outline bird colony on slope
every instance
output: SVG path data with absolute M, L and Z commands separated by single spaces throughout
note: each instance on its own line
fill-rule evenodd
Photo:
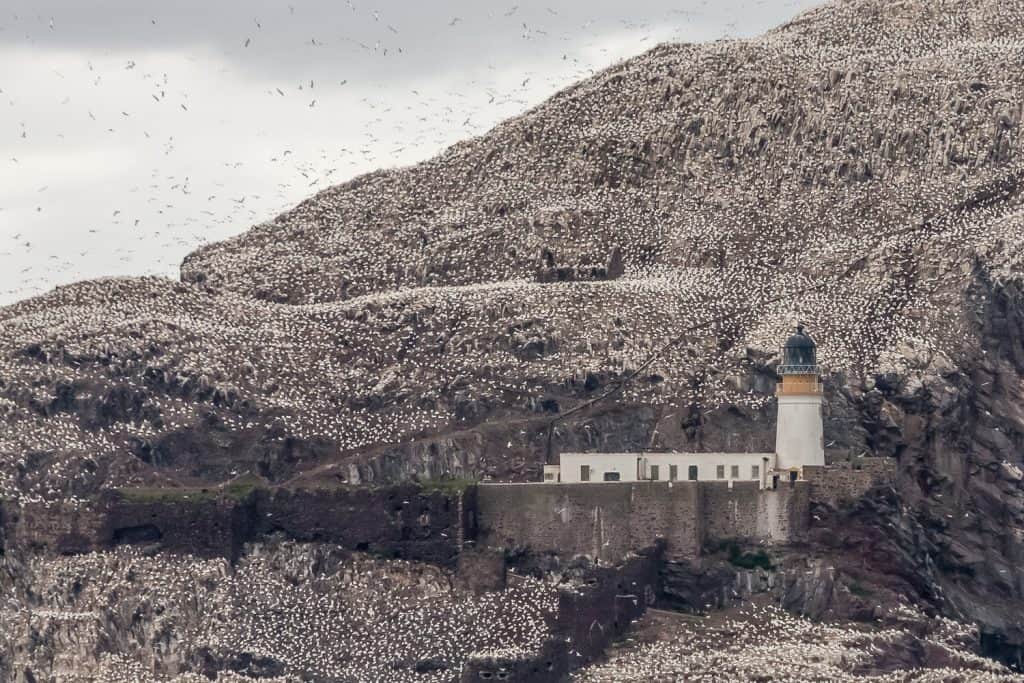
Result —
M 147 469 L 135 456 L 168 435 L 201 428 L 212 412 L 226 431 L 326 443 L 340 456 L 512 417 L 544 416 L 544 396 L 556 395 L 563 410 L 593 395 L 576 389 L 589 374 L 607 383 L 645 368 L 613 401 L 674 407 L 763 406 L 772 396 L 737 389 L 749 348 L 772 351 L 796 318 L 804 319 L 820 343 L 824 365 L 856 379 L 887 368 L 897 347 L 921 364 L 953 362 L 965 333 L 964 286 L 976 273 L 1000 281 L 1018 278 L 1023 234 L 1021 143 L 1024 2 L 891 3 L 863 0 L 829 5 L 757 40 L 660 47 L 560 93 L 545 104 L 422 165 L 361 178 L 319 194 L 265 226 L 196 253 L 182 265 L 183 285 L 152 278 L 82 283 L 0 310 L 0 495 L 26 501 L 83 497 L 102 485 L 134 483 Z M 544 284 L 532 281 L 540 248 L 549 248 L 561 265 L 599 264 L 618 246 L 628 269 L 620 280 Z
M 283 681 L 322 679 L 365 682 L 449 681 L 473 652 L 507 648 L 535 651 L 549 634 L 545 619 L 558 611 L 555 585 L 524 577 L 504 591 L 476 596 L 452 590 L 446 572 L 428 565 L 338 555 L 337 550 L 325 546 L 284 543 L 278 546 L 254 546 L 234 570 L 225 562 L 164 555 L 147 556 L 132 549 L 33 562 L 28 573 L 37 594 L 21 598 L 16 609 L 0 610 L 0 651 L 18 651 L 14 664 L 40 672 L 50 671 L 68 681 L 103 680 L 111 683 L 195 679 L 205 661 L 233 662 L 243 655 Z M 57 643 L 52 650 L 40 643 Z
M 581 683 L 668 683 L 674 681 L 809 681 L 893 683 L 945 683 L 968 680 L 977 683 L 1007 683 L 1020 679 L 1002 666 L 972 653 L 969 646 L 978 636 L 962 624 L 942 619 L 935 631 L 916 646 L 942 653 L 951 664 L 934 668 L 907 668 L 881 663 L 887 652 L 907 650 L 907 631 L 899 628 L 866 629 L 845 625 L 819 623 L 791 615 L 776 607 L 748 604 L 725 621 L 680 624 L 663 632 L 657 640 L 613 654 L 608 661 L 576 672 L 572 680 Z M 925 618 L 905 607 L 911 620 Z

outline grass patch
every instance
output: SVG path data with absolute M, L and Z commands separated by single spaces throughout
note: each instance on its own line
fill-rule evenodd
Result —
M 477 484 L 478 480 L 466 478 L 443 478 L 441 479 L 432 479 L 422 480 L 418 483 L 423 492 L 428 493 L 436 491 L 452 497 L 462 494 L 466 489 Z
M 734 541 L 724 541 L 715 550 L 726 553 L 729 563 L 736 567 L 749 570 L 756 569 L 771 570 L 775 567 L 770 557 L 762 548 L 755 551 L 745 551 L 740 548 L 739 544 Z
M 144 504 L 153 503 L 200 502 L 217 500 L 216 487 L 206 488 L 168 488 L 140 487 L 138 488 L 125 488 L 115 489 L 118 496 L 127 502 Z
M 847 587 L 854 596 L 865 599 L 873 596 L 874 592 L 864 586 L 855 580 L 852 580 L 847 583 Z
M 258 489 L 265 488 L 261 482 L 239 479 L 222 486 L 161 488 L 157 487 L 124 488 L 116 489 L 118 496 L 127 502 L 141 504 L 164 503 L 202 503 L 220 500 L 228 500 L 240 502 L 246 499 Z
M 729 556 L 729 562 L 733 565 L 745 569 L 754 569 L 758 568 L 766 570 L 773 570 L 773 564 L 769 555 L 762 550 L 754 552 L 744 552 Z

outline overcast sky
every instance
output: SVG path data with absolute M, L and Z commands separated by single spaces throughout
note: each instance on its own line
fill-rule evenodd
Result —
M 819 3 L 814 0 L 631 0 L 552 0 L 544 2 L 473 0 L 0 0 L 0 305 L 77 280 L 109 275 L 176 275 L 182 258 L 198 245 L 237 234 L 295 204 L 320 189 L 376 168 L 410 164 L 430 157 L 456 141 L 480 134 L 593 72 L 666 41 L 694 42 L 756 35 Z

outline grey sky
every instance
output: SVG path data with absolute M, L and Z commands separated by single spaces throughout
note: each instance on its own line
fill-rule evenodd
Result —
M 237 234 L 319 190 L 375 168 L 412 164 L 543 101 L 554 92 L 615 62 L 666 41 L 691 42 L 756 35 L 819 3 L 813 0 L 635 0 L 627 4 L 605 0 L 494 3 L 463 0 L 221 0 L 51 0 L 2 0 L 0 7 L 0 305 L 80 279 L 109 275 L 175 274 L 182 257 L 198 245 Z

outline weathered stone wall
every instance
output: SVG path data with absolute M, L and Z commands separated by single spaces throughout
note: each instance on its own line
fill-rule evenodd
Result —
M 853 501 L 859 498 L 875 485 L 895 482 L 895 459 L 882 457 L 869 458 L 865 457 L 851 462 L 822 466 L 805 467 L 803 477 L 811 486 L 811 499 L 815 502 L 826 503 L 836 508 L 843 503 Z
M 95 540 L 96 549 L 128 544 L 150 544 L 172 552 L 187 553 L 203 557 L 223 556 L 233 560 L 240 554 L 242 545 L 252 538 L 250 521 L 252 514 L 248 507 L 231 500 L 217 499 L 188 500 L 130 501 L 111 498 L 100 512 L 100 534 Z
M 719 541 L 728 539 L 749 540 L 766 540 L 783 543 L 801 541 L 806 533 L 809 516 L 809 483 L 802 481 L 781 483 L 777 489 L 759 490 L 758 482 L 734 482 L 731 488 L 727 482 L 701 482 L 705 535 L 708 541 Z
M 536 552 L 555 551 L 569 555 L 584 555 L 608 564 L 618 564 L 631 552 L 651 545 L 658 539 L 665 539 L 669 556 L 698 557 L 703 540 L 700 507 L 700 490 L 696 482 L 646 482 L 626 484 L 499 484 L 478 486 L 479 542 L 489 547 L 528 548 Z
M 631 496 L 632 513 L 629 517 L 629 536 L 634 544 L 631 551 L 651 545 L 656 539 L 663 539 L 666 545 L 666 554 L 673 558 L 693 558 L 699 556 L 704 542 L 704 527 L 700 522 L 700 517 L 702 490 L 697 482 L 673 482 L 665 484 L 655 483 L 645 483 L 637 485 Z
M 727 481 L 721 482 L 701 482 L 703 507 L 702 516 L 707 541 L 715 541 L 728 538 L 751 539 L 758 537 L 759 523 L 759 498 L 761 493 L 758 482 L 735 482 L 730 488 Z
M 481 545 L 530 550 L 537 552 L 552 551 L 567 555 L 584 555 L 607 564 L 618 564 L 631 552 L 662 539 L 666 542 L 666 557 L 673 560 L 698 558 L 705 540 L 766 540 L 783 543 L 803 540 L 809 520 L 809 486 L 807 482 L 785 482 L 776 489 L 761 490 L 756 482 L 665 482 L 557 484 L 518 484 L 480 485 L 477 494 Z
M 779 488 L 762 491 L 758 498 L 759 512 L 759 521 L 758 538 L 784 543 L 805 541 L 810 522 L 810 486 L 806 481 L 780 483 Z
M 795 542 L 803 539 L 809 523 L 809 495 L 810 487 L 806 481 L 782 482 L 777 489 L 760 490 L 757 482 L 735 482 L 731 488 L 727 482 L 701 482 L 703 507 L 702 509 L 706 540 L 714 542 L 730 539 L 753 541 L 765 540 L 782 543 Z
M 253 502 L 256 523 L 253 532 L 256 537 L 278 531 L 295 540 L 333 543 L 343 547 L 397 558 L 424 561 L 445 565 L 453 565 L 458 556 L 460 539 L 466 535 L 461 526 L 466 515 L 456 496 L 451 496 L 439 491 L 424 492 L 415 485 L 407 484 L 380 488 L 354 487 L 321 491 L 290 491 L 282 489 L 272 492 L 258 491 Z
M 56 554 L 71 554 L 90 551 L 104 536 L 104 520 L 97 510 L 87 507 L 76 508 L 69 505 L 34 503 L 21 507 L 4 503 L 1 519 L 6 551 L 49 552 Z
M 450 565 L 455 563 L 462 541 L 475 535 L 475 503 L 460 504 L 461 494 L 422 490 L 413 484 L 376 488 L 354 487 L 315 491 L 257 490 L 239 499 L 216 495 L 208 491 L 167 490 L 141 496 L 124 496 L 111 491 L 89 506 L 37 505 L 7 509 L 1 518 L 7 547 L 18 551 L 66 554 L 103 550 L 123 544 L 146 544 L 164 551 L 208 557 L 238 558 L 243 545 L 276 532 L 299 541 L 320 541 L 387 556 Z
M 698 558 L 705 540 L 750 539 L 784 542 L 799 540 L 806 529 L 809 485 L 804 482 L 784 483 L 776 490 L 759 491 L 755 482 L 660 482 L 639 482 L 627 484 L 499 484 L 470 487 L 460 492 L 425 491 L 411 484 L 375 488 L 356 487 L 316 490 L 255 489 L 243 497 L 218 496 L 216 491 L 169 490 L 131 496 L 109 492 L 89 506 L 39 505 L 7 509 L 0 517 L 0 532 L 7 547 L 31 552 L 76 553 L 107 549 L 122 544 L 145 544 L 170 552 L 237 558 L 244 544 L 277 532 L 293 540 L 329 542 L 350 549 L 453 566 L 466 542 L 478 539 L 481 547 L 554 551 L 570 556 L 582 554 L 609 565 L 620 564 L 630 553 L 664 539 L 669 560 Z M 879 469 L 815 471 L 810 469 L 818 496 L 854 495 L 881 474 Z

